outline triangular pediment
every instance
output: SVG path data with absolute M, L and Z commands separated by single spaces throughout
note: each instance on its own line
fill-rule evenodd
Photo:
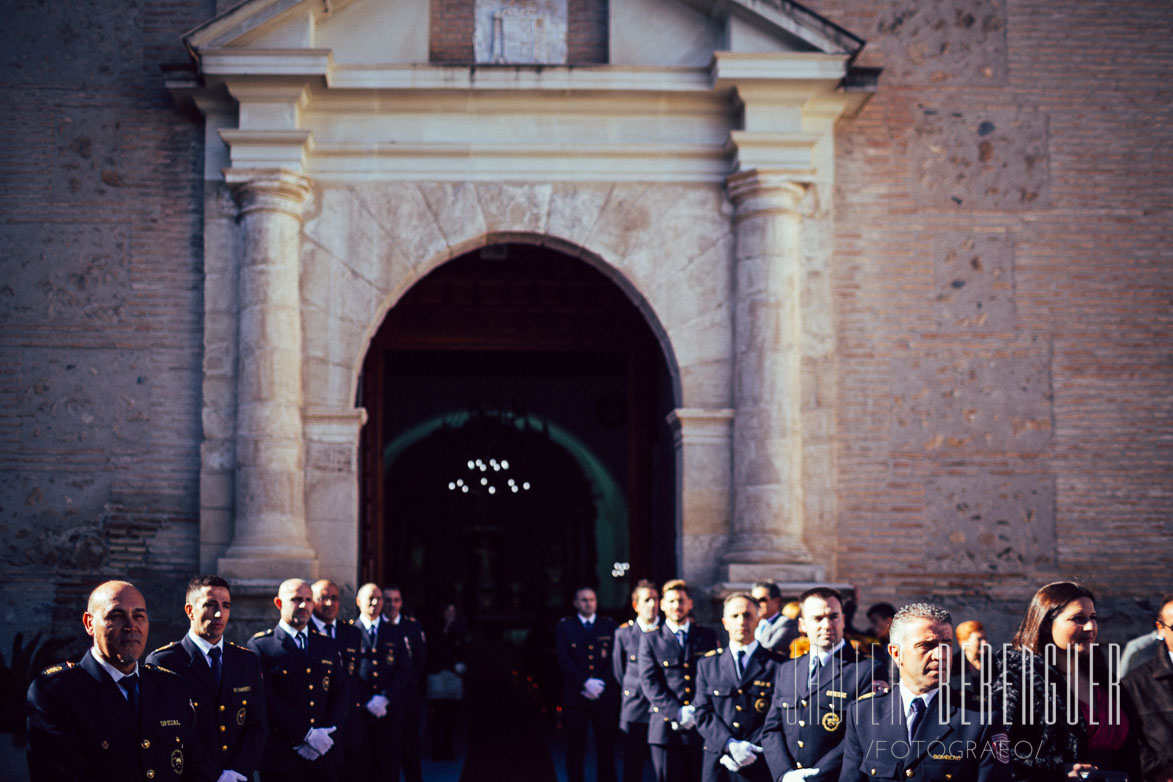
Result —
M 705 67 L 717 52 L 752 53 L 804 53 L 854 56 L 863 46 L 863 40 L 790 0 L 730 0 L 716 5 L 707 0 L 626 0 L 611 3 L 608 14 L 608 64 L 622 66 Z M 328 51 L 333 63 L 340 66 L 423 65 L 429 64 L 430 3 L 426 0 L 247 0 L 185 34 L 184 41 L 197 60 L 203 52 L 228 49 Z M 502 15 L 506 24 L 519 25 L 506 16 L 508 9 L 526 8 L 526 4 L 499 0 L 475 0 L 477 51 L 469 64 L 489 64 L 502 55 L 499 46 L 492 52 L 480 45 L 485 36 L 500 35 Z M 547 37 L 566 34 L 566 0 L 533 0 L 538 28 Z M 559 65 L 557 48 L 546 47 L 535 65 Z M 574 64 L 573 57 L 562 54 L 562 64 Z M 507 64 L 526 65 L 523 55 Z M 493 11 L 498 5 L 507 11 Z

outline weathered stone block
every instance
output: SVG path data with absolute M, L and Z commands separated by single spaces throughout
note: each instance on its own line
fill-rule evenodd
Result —
M 928 559 L 945 563 L 946 568 L 986 574 L 1025 573 L 1044 571 L 1054 566 L 1056 557 L 1054 479 L 1048 475 L 1010 476 L 983 472 L 975 475 L 942 477 L 927 480 L 925 490 L 926 523 L 936 531 L 926 539 Z
M 886 80 L 903 83 L 924 83 L 959 85 L 1002 85 L 1007 75 L 1006 9 L 1004 0 L 941 0 L 931 3 L 903 0 L 878 16 L 874 43 L 883 53 Z
M 420 183 L 419 191 L 425 200 L 436 224 L 450 247 L 455 247 L 486 234 L 486 224 L 477 197 L 476 184 L 461 182 L 457 183 L 443 182 L 441 183 Z
M 550 236 L 565 240 L 577 246 L 584 246 L 587 238 L 591 232 L 610 196 L 614 185 L 604 184 L 557 183 L 552 187 L 547 224 L 547 231 Z
M 894 359 L 891 364 L 891 385 L 893 393 L 892 442 L 895 449 L 931 452 L 942 450 L 1039 452 L 1049 445 L 1052 434 L 1052 398 L 1049 363 L 1046 356 L 976 357 L 944 354 Z
M 488 183 L 477 183 L 476 194 L 484 218 L 486 230 L 490 233 L 543 233 L 549 208 L 552 189 L 551 185 L 519 185 Z
M 1008 237 L 999 235 L 987 236 L 963 234 L 936 235 L 933 242 L 934 282 L 938 329 L 945 332 L 989 331 L 1012 332 L 1014 328 L 1014 260 L 1013 243 Z
M 1045 208 L 1050 204 L 1049 149 L 1048 116 L 1040 111 L 1008 108 L 966 112 L 924 107 L 920 118 L 912 129 L 910 142 L 913 170 L 913 192 L 917 205 L 922 207 L 988 210 L 1021 210 Z

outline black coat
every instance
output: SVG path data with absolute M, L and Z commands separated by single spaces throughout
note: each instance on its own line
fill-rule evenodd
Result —
M 699 734 L 694 731 L 673 731 L 671 725 L 684 705 L 692 705 L 695 698 L 695 680 L 697 661 L 707 653 L 717 648 L 717 636 L 713 630 L 691 622 L 684 650 L 664 621 L 656 631 L 643 634 L 640 638 L 640 649 L 637 656 L 641 687 L 652 708 L 648 731 L 648 743 L 656 745 L 700 744 Z
M 1010 749 L 1004 730 L 998 722 L 982 719 L 980 711 L 968 707 L 957 693 L 952 693 L 947 703 L 941 700 L 947 693 L 939 693 L 924 714 L 911 743 L 908 737 L 908 729 L 898 685 L 889 690 L 865 694 L 848 707 L 839 782 L 861 782 L 923 780 L 934 782 L 1005 782 L 1010 779 Z M 941 719 L 941 708 L 946 707 L 945 719 Z
M 296 754 L 293 748 L 302 743 L 310 728 L 338 727 L 331 736 L 337 744 L 343 737 L 345 721 L 348 715 L 347 678 L 335 640 L 320 634 L 312 626 L 308 633 L 308 649 L 304 654 L 289 635 L 279 627 L 256 634 L 247 645 L 260 657 L 264 676 L 269 731 L 260 766 L 262 772 L 279 772 L 304 767 L 309 763 Z M 343 762 L 340 747 L 336 746 L 312 763 L 318 768 L 336 768 Z
M 563 617 L 555 627 L 555 650 L 562 681 L 562 704 L 566 707 L 594 708 L 606 704 L 609 708 L 618 703 L 618 687 L 613 675 L 612 654 L 617 626 L 613 620 L 597 615 L 589 632 L 577 616 Z M 605 683 L 604 693 L 595 701 L 591 701 L 581 694 L 585 682 L 593 677 Z
M 386 697 L 389 702 L 387 719 L 397 722 L 403 722 L 407 716 L 404 712 L 404 703 L 410 699 L 409 691 L 414 685 L 412 666 L 402 632 L 398 631 L 386 620 L 381 620 L 377 626 L 374 642 L 356 619 L 351 626 L 357 631 L 359 646 L 356 671 L 353 683 L 356 702 L 364 704 L 376 694 Z
M 742 676 L 737 675 L 731 649 L 715 650 L 699 660 L 697 668 L 697 696 L 695 701 L 697 729 L 703 739 L 704 778 L 718 778 L 719 761 L 729 740 L 742 740 L 761 745 L 762 731 L 773 697 L 774 684 L 779 664 L 771 652 L 759 645 L 746 661 Z M 741 771 L 741 775 L 749 779 L 770 779 L 766 761 L 761 758 Z
M 224 640 L 223 647 L 221 684 L 216 685 L 205 657 L 188 635 L 181 640 L 163 647 L 148 655 L 146 661 L 177 673 L 183 678 L 196 713 L 199 735 L 210 760 L 219 770 L 230 769 L 249 777 L 258 768 L 268 729 L 264 687 L 259 658 L 246 648 Z
M 638 663 L 639 641 L 644 632 L 633 619 L 616 628 L 614 646 L 612 654 L 612 674 L 620 689 L 620 729 L 626 732 L 632 723 L 649 723 L 650 705 L 640 685 Z
M 150 664 L 139 664 L 139 713 L 135 716 L 120 688 L 94 658 L 90 651 L 78 662 L 49 667 L 35 679 L 28 690 L 28 754 L 31 782 L 124 782 L 131 779 L 180 780 L 215 780 L 196 733 L 195 716 L 182 677 Z
M 795 768 L 819 768 L 820 774 L 808 778 L 808 782 L 837 779 L 842 762 L 846 709 L 862 695 L 873 692 L 875 682 L 884 680 L 885 674 L 877 661 L 858 651 L 849 642 L 821 668 L 817 682 L 810 681 L 811 658 L 808 653 L 779 665 L 774 700 L 763 730 L 762 741 L 765 757 L 775 779 Z
M 1133 668 L 1123 679 L 1122 687 L 1131 701 L 1132 711 L 1130 715 L 1132 734 L 1137 742 L 1141 771 L 1146 781 L 1164 780 L 1173 775 L 1173 662 L 1163 646 L 1155 657 Z

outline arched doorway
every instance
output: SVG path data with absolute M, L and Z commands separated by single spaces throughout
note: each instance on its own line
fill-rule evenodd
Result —
M 572 588 L 585 583 L 597 587 L 602 612 L 623 617 L 630 588 L 638 578 L 665 579 L 676 572 L 675 454 L 665 415 L 677 406 L 668 363 L 643 313 L 614 281 L 585 261 L 539 244 L 494 244 L 452 259 L 423 278 L 391 309 L 371 343 L 363 368 L 360 403 L 370 415 L 363 433 L 361 579 L 401 585 L 407 606 L 424 619 L 436 615 L 448 599 L 458 602 L 473 627 L 544 659 L 547 638 L 557 617 L 568 614 Z

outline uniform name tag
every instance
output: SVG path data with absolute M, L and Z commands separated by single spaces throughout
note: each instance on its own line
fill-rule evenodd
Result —
M 242 687 L 234 687 L 232 691 L 235 693 L 246 692 L 251 692 L 251 686 L 244 686 Z
M 834 698 L 843 698 L 845 699 L 849 696 L 845 692 L 829 690 L 825 692 L 826 696 Z
M 176 720 L 160 720 L 160 727 L 177 727 L 181 725 L 180 721 Z
M 937 760 L 960 761 L 964 759 L 958 755 L 947 754 L 930 754 L 930 759 Z

